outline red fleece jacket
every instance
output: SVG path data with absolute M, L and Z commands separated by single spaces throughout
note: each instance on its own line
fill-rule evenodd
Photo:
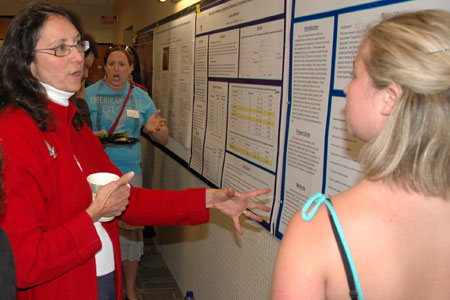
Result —
M 91 191 L 85 177 L 96 172 L 112 172 L 120 175 L 120 171 L 110 161 L 97 138 L 85 124 L 79 132 L 70 124 L 76 109 L 71 103 L 68 108 L 49 101 L 49 108 L 56 119 L 56 131 L 41 132 L 34 122 L 24 110 L 11 107 L 4 109 L 0 114 L 0 146 L 3 152 L 4 168 L 4 187 L 6 195 L 6 208 L 4 214 L 0 219 L 0 225 L 7 232 L 13 251 L 17 273 L 18 299 L 63 299 L 92 300 L 97 299 L 97 285 L 95 260 L 94 255 L 101 249 L 101 243 L 91 219 L 85 211 L 92 201 Z M 209 221 L 209 210 L 205 208 L 205 189 L 191 189 L 184 191 L 167 191 L 132 188 L 129 204 L 121 219 L 132 225 L 193 225 Z M 116 289 L 117 299 L 121 299 L 121 273 L 120 246 L 117 220 L 102 224 L 110 236 L 114 249 L 116 272 Z

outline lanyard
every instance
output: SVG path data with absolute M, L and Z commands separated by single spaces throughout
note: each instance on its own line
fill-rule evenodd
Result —
M 130 83 L 130 87 L 129 88 L 128 93 L 125 100 L 117 117 L 111 128 L 109 129 L 108 134 L 109 135 L 113 133 L 116 128 L 120 118 L 127 103 L 130 96 L 131 92 L 134 87 L 134 85 L 131 81 Z

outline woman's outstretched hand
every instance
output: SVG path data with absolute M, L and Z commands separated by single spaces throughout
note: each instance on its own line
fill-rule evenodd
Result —
M 144 126 L 146 132 L 152 133 L 160 131 L 164 126 L 165 124 L 166 119 L 161 117 L 160 115 L 161 111 L 158 109 L 156 112 L 149 117 Z
M 214 208 L 226 215 L 231 217 L 238 233 L 242 235 L 242 229 L 239 220 L 239 215 L 245 214 L 245 216 L 258 222 L 264 221 L 263 219 L 250 211 L 246 208 L 259 210 L 269 212 L 270 208 L 259 203 L 249 201 L 253 198 L 262 195 L 267 194 L 272 190 L 269 188 L 262 189 L 244 193 L 237 192 L 232 188 L 225 188 L 223 189 L 206 189 L 206 206 L 210 208 Z
M 166 119 L 161 117 L 160 115 L 161 111 L 157 110 L 155 113 L 150 116 L 144 125 L 144 132 L 149 135 L 152 139 L 162 145 L 166 145 L 168 143 L 169 135 L 169 130 L 166 124 L 165 125 Z

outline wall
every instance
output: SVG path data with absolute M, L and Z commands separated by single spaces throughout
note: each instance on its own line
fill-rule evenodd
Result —
M 113 5 L 81 5 L 61 4 L 61 6 L 74 11 L 79 15 L 82 21 L 85 31 L 91 33 L 99 43 L 111 43 L 113 40 L 113 29 L 114 25 L 108 24 L 101 24 L 100 20 L 100 16 L 105 15 L 113 15 Z M 8 3 L 1 3 L 0 16 L 14 16 L 19 10 L 23 8 L 24 4 Z
M 200 1 L 201 0 L 182 0 L 177 3 L 173 3 L 169 0 L 164 3 L 161 3 L 157 0 L 148 0 L 144 1 L 138 0 L 115 0 L 114 7 L 114 14 L 119 16 L 118 25 L 114 27 L 114 41 L 117 43 L 123 43 L 123 31 L 127 29 L 131 26 L 133 31 L 137 31 L 157 22 Z
M 235 299 L 256 300 L 270 299 L 270 293 L 273 269 L 279 241 L 256 223 L 241 217 L 244 233 L 241 237 L 236 233 L 232 220 L 219 213 L 212 211 L 210 224 L 196 226 L 157 227 L 156 243 L 179 286 L 182 291 L 193 290 L 197 300 L 220 299 Z M 173 189 L 177 190 L 195 187 L 205 187 L 204 183 L 170 157 L 144 139 L 142 139 L 144 158 L 143 157 L 144 186 L 159 189 Z

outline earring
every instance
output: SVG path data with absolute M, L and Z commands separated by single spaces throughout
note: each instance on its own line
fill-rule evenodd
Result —
M 134 83 L 133 79 L 133 75 L 131 74 L 128 75 L 128 80 L 133 83 Z

